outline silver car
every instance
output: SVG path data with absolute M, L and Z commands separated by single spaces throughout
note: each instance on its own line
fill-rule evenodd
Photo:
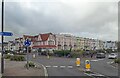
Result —
M 116 54 L 118 53 L 112 53 L 108 55 L 108 58 L 111 59 L 116 59 L 118 55 Z

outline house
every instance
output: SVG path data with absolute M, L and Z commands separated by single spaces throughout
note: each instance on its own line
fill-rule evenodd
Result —
M 34 40 L 36 41 L 33 41 L 33 45 L 32 48 L 35 49 L 40 49 L 41 51 L 44 50 L 55 50 L 56 48 L 56 46 L 55 35 L 51 33 L 46 33 L 44 34 L 39 34 L 38 36 L 34 37 L 35 39 Z

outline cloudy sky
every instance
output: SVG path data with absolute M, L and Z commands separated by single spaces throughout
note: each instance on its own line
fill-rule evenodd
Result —
M 24 2 L 23 0 L 19 0 L 16 2 L 12 0 L 13 1 L 10 1 L 6 0 L 5 5 L 5 31 L 13 32 L 14 35 L 11 37 L 5 37 L 6 42 L 8 40 L 10 40 L 21 36 L 24 34 L 36 35 L 40 33 L 45 33 L 49 32 L 56 33 L 68 33 L 72 34 L 76 36 L 92 38 L 103 40 L 118 40 L 118 0 L 88 0 L 68 0 L 27 0 Z M 1 6 L 0 8 L 1 11 Z M 1 21 L 0 23 L 1 25 Z

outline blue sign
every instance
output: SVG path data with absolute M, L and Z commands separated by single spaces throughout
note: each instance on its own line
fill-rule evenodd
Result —
M 5 36 L 11 36 L 14 35 L 10 32 L 0 32 L 0 35 Z
M 31 45 L 31 41 L 27 39 L 26 41 L 25 39 L 24 45 L 26 46 L 30 46 Z

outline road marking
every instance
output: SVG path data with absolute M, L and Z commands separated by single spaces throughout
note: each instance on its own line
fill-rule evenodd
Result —
M 46 66 L 47 68 L 52 66 Z
M 107 64 L 110 64 L 112 62 L 107 62 Z
M 45 76 L 48 76 L 48 73 L 46 67 L 42 64 L 41 64 L 44 70 Z
M 73 66 L 68 66 L 68 68 L 73 68 Z
M 67 66 L 60 66 L 60 68 L 65 68 Z
M 52 66 L 56 68 L 59 66 Z
M 103 59 L 97 59 L 100 60 L 105 60 Z
M 105 76 L 101 74 L 96 73 L 98 74 L 93 74 L 83 73 L 89 76 Z
M 90 60 L 93 61 L 99 61 L 97 60 Z

